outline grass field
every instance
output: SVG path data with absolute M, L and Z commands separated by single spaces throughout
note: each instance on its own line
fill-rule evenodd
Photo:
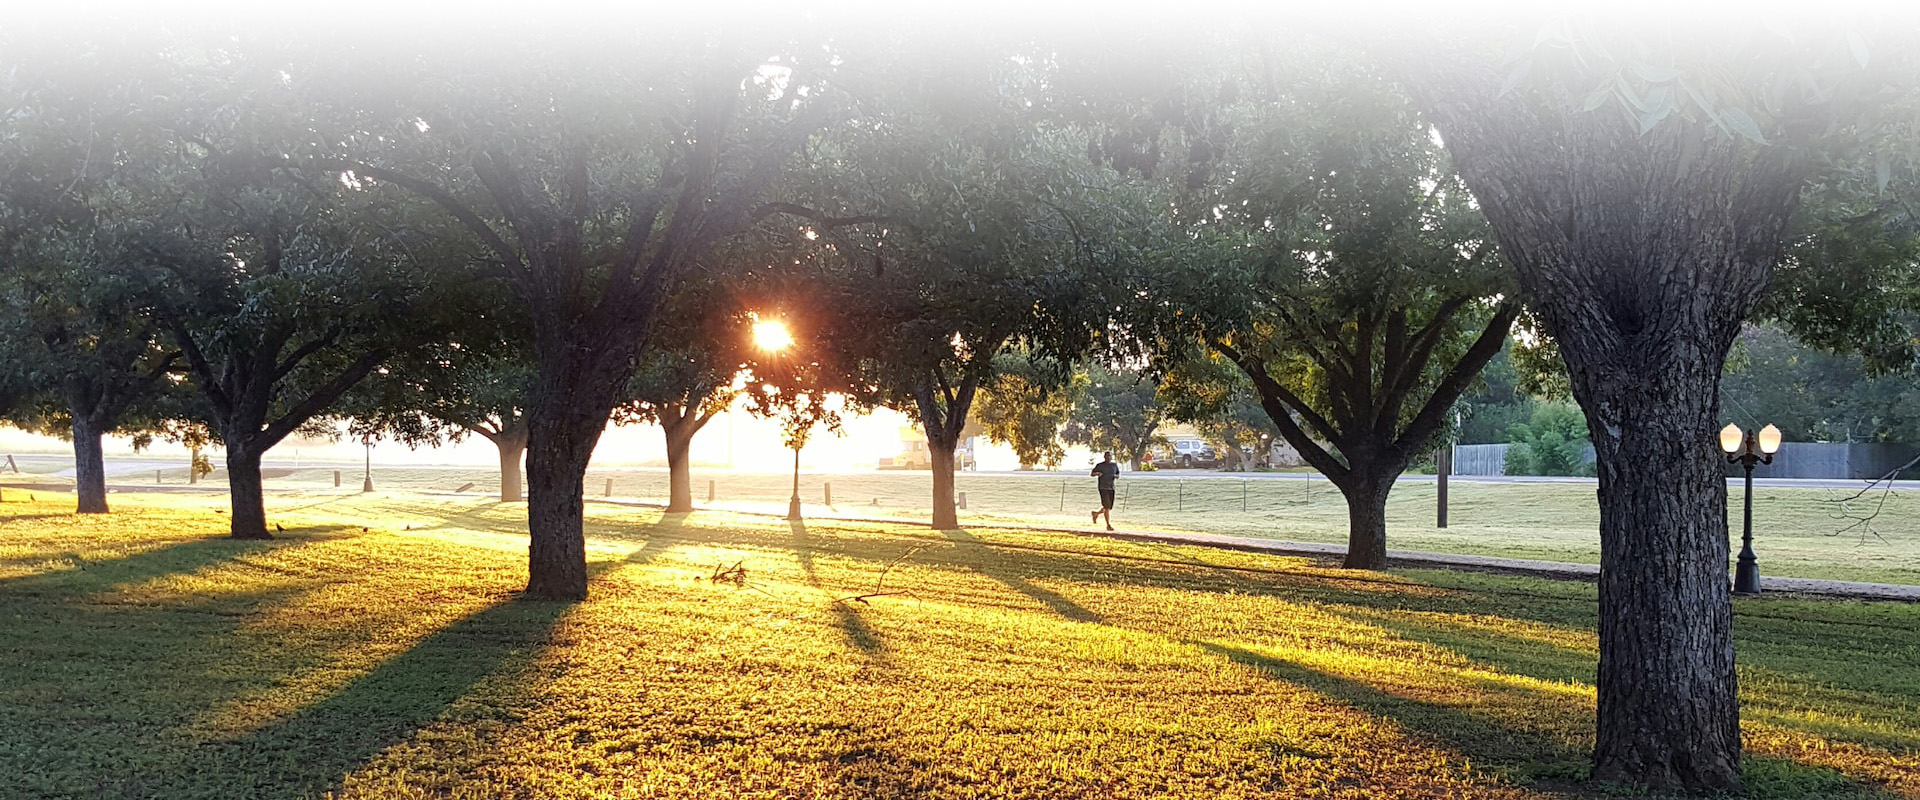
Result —
M 1010 531 L 936 532 L 900 526 L 813 521 L 802 525 L 716 512 L 670 517 L 646 510 L 590 507 L 592 599 L 576 605 L 515 600 L 525 575 L 522 507 L 469 498 L 308 493 L 273 498 L 272 518 L 288 528 L 276 542 L 226 541 L 219 495 L 118 495 L 112 517 L 72 517 L 65 496 L 0 506 L 0 798 L 344 798 L 868 798 L 1581 797 L 1584 756 L 1591 743 L 1595 596 L 1587 583 L 1434 571 L 1357 574 L 1294 558 Z M 1767 598 L 1735 601 L 1749 784 L 1759 798 L 1920 797 L 1920 605 Z M 711 579 L 738 564 L 741 584 Z
M 1389 546 L 1394 548 L 1598 563 L 1597 506 L 1592 483 L 1501 483 L 1454 481 L 1450 493 L 1450 528 L 1435 528 L 1436 489 L 1432 482 L 1408 480 L 1396 487 L 1389 501 Z M 1844 510 L 1836 500 L 1853 493 L 1850 489 L 1757 487 L 1755 497 L 1756 545 L 1764 575 L 1920 584 L 1920 491 L 1905 489 L 1857 501 Z M 1115 521 L 1124 528 L 1195 531 L 1318 542 L 1346 542 L 1346 508 L 1336 490 L 1322 478 L 1154 477 L 1124 476 Z M 963 520 L 1083 526 L 1094 500 L 1089 479 L 1077 475 L 961 473 L 956 486 L 969 497 Z M 802 475 L 802 495 L 810 515 L 924 516 L 929 512 L 930 479 L 926 471 Z M 719 506 L 784 511 L 792 488 L 788 475 L 695 471 L 695 500 L 704 505 L 710 480 Z M 452 491 L 470 483 L 475 492 L 497 491 L 497 473 L 487 469 L 375 467 L 378 489 Z M 611 480 L 613 497 L 665 501 L 666 474 L 657 470 L 593 470 L 587 478 L 588 497 L 603 497 Z M 332 491 L 332 467 L 269 471 L 269 490 Z M 1732 537 L 1737 548 L 1740 489 L 1730 490 Z M 1870 528 L 1852 528 L 1844 515 L 1877 512 Z M 344 470 L 345 492 L 359 489 L 358 470 Z M 168 483 L 185 483 L 182 468 L 166 475 Z M 215 474 L 210 485 L 223 487 L 224 473 Z M 829 484 L 835 506 L 824 505 Z M 47 483 L 71 486 L 68 478 Z

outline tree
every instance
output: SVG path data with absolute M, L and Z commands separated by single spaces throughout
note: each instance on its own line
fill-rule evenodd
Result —
M 1799 342 L 1775 325 L 1749 325 L 1741 332 L 1725 370 L 1721 394 L 1729 403 L 1723 410 L 1747 428 L 1769 423 L 1778 425 L 1787 441 L 1834 442 L 1908 442 L 1920 440 L 1920 389 L 1909 371 L 1877 374 L 1860 354 L 1834 354 Z
M 1720 377 L 1730 345 L 1782 259 L 1794 211 L 1829 132 L 1865 121 L 1858 114 L 1884 100 L 1872 84 L 1854 79 L 1863 59 L 1898 67 L 1904 44 L 1876 41 L 1906 28 L 1839 31 L 1812 19 L 1733 19 L 1675 14 L 1653 36 L 1628 36 L 1614 21 L 1591 15 L 1489 29 L 1520 41 L 1507 65 L 1487 56 L 1515 41 L 1486 41 L 1446 25 L 1400 39 L 1383 52 L 1437 126 L 1526 292 L 1556 343 L 1585 412 L 1597 457 L 1602 547 L 1596 779 L 1660 790 L 1739 791 L 1740 742 L 1728 578 L 1724 462 L 1714 448 Z
M 1455 412 L 1461 420 L 1456 439 L 1460 444 L 1481 444 L 1507 442 L 1510 427 L 1530 418 L 1540 402 L 1522 388 L 1522 377 L 1514 365 L 1513 348 L 1511 343 L 1495 356 L 1481 372 L 1480 381 L 1456 403 Z
M 1085 372 L 1073 372 L 1065 385 L 1059 385 L 1057 365 L 1038 366 L 1022 354 L 1006 353 L 995 361 L 996 376 L 981 390 L 975 416 L 988 440 L 1012 446 L 1022 470 L 1032 469 L 1035 464 L 1055 468 L 1064 460 L 1065 452 L 1060 439 L 1060 432 L 1087 383 Z
M 1088 385 L 1082 398 L 1075 406 L 1061 437 L 1069 443 L 1085 445 L 1095 451 L 1115 452 L 1136 471 L 1140 469 L 1147 450 L 1153 446 L 1166 444 L 1166 438 L 1157 433 L 1158 427 L 1169 418 L 1169 410 L 1158 401 L 1158 384 L 1142 371 L 1110 368 L 1095 364 L 1088 369 Z
M 629 400 L 616 410 L 615 419 L 622 423 L 653 422 L 663 428 L 669 469 L 669 514 L 693 511 L 690 448 L 693 437 L 721 412 L 728 410 L 737 396 L 736 379 L 753 359 L 751 310 L 739 306 L 739 297 L 708 274 L 700 284 L 683 287 L 670 302 L 652 348 L 628 385 Z
M 1041 83 L 1038 62 L 1007 57 L 1004 51 L 961 49 L 915 62 L 912 76 L 888 75 L 886 82 L 933 87 L 864 107 L 858 124 L 842 131 L 824 156 L 843 166 L 843 178 L 831 188 L 844 204 L 839 220 L 865 218 L 858 224 L 810 229 L 833 271 L 823 282 L 834 295 L 808 312 L 830 336 L 806 343 L 852 397 L 908 413 L 925 431 L 932 466 L 934 528 L 958 527 L 954 488 L 955 454 L 977 398 L 1013 353 L 1027 361 L 1022 373 L 1052 389 L 1068 380 L 1066 365 L 1083 358 L 1105 334 L 1112 274 L 1130 251 L 1125 237 L 1145 213 L 1144 195 L 1125 185 L 1115 172 L 1085 163 L 1081 133 L 1049 121 L 1033 109 L 1031 87 Z
M 155 321 L 143 312 L 143 285 L 122 271 L 124 220 L 138 215 L 141 183 L 152 180 L 150 139 L 138 128 L 146 106 L 142 80 L 101 87 L 95 82 L 124 59 L 141 65 L 150 56 L 93 52 L 36 58 L 38 47 L 8 47 L 5 75 L 0 81 L 0 106 L 9 109 L 0 136 L 0 296 L 0 371 L 28 402 L 16 403 L 15 423 L 71 440 L 75 449 L 77 510 L 81 513 L 108 512 L 102 444 L 104 434 L 141 434 L 160 423 L 156 402 L 178 355 L 162 345 Z
M 1206 182 L 1178 204 L 1191 237 L 1173 240 L 1186 262 L 1181 268 L 1161 272 L 1156 287 L 1143 293 L 1164 328 L 1161 359 L 1178 361 L 1202 345 L 1244 372 L 1276 430 L 1341 491 L 1349 508 L 1348 568 L 1382 569 L 1386 559 L 1386 500 L 1396 480 L 1448 425 L 1454 404 L 1506 342 L 1519 309 L 1510 277 L 1466 189 L 1407 100 L 1365 75 L 1305 71 L 1267 89 L 1276 94 L 1222 122 L 1225 149 L 1215 173 L 1227 179 Z
M 486 249 L 486 260 L 512 282 L 531 322 L 534 381 L 527 401 L 530 552 L 527 592 L 534 597 L 578 599 L 588 591 L 581 501 L 585 468 L 614 408 L 652 345 L 650 333 L 680 276 L 710 257 L 717 245 L 785 212 L 765 202 L 804 142 L 838 113 L 826 81 L 838 56 L 806 34 L 742 26 L 730 30 L 665 24 L 613 27 L 607 38 L 582 43 L 577 29 L 560 38 L 539 30 L 467 35 L 459 47 L 420 54 L 414 43 L 327 48 L 291 71 L 329 88 L 359 123 L 338 136 L 346 144 L 336 158 L 314 160 L 374 186 L 397 188 L 432 201 Z
M 153 321 L 142 313 L 139 302 L 125 282 L 103 269 L 98 255 L 67 250 L 33 276 L 17 275 L 0 289 L 0 337 L 12 343 L 4 363 L 42 402 L 24 404 L 14 421 L 31 430 L 70 439 L 75 451 L 77 510 L 80 514 L 108 512 L 102 436 L 147 434 L 158 423 L 159 403 L 179 354 L 166 348 Z
M 393 353 L 419 341 L 446 338 L 432 314 L 449 306 L 432 293 L 456 281 L 459 257 L 417 229 L 415 208 L 385 201 L 339 180 L 312 181 L 301 167 L 313 111 L 294 86 L 236 49 L 197 64 L 179 89 L 180 102 L 161 123 L 169 141 L 166 181 L 148 188 L 164 197 L 134 243 L 129 273 L 147 284 L 150 310 L 179 350 L 201 399 L 199 413 L 226 448 L 234 538 L 268 538 L 259 464 L 266 450 L 323 417 L 331 406 Z
M 500 473 L 499 497 L 502 503 L 524 501 L 522 464 L 528 443 L 528 428 L 524 410 L 533 374 L 523 343 L 513 341 L 513 332 L 499 325 L 499 314 L 454 314 L 456 331 L 447 341 L 426 343 L 396 356 L 336 405 L 337 413 L 353 418 L 352 435 L 392 438 L 413 447 L 460 441 L 469 435 L 478 435 L 496 446 Z M 519 322 L 506 314 L 508 325 Z
M 1204 436 L 1222 447 L 1224 467 L 1243 471 L 1266 457 L 1265 447 L 1277 433 L 1250 382 L 1236 367 L 1213 353 L 1176 364 L 1160 385 L 1157 398 L 1167 407 L 1170 420 L 1191 424 Z

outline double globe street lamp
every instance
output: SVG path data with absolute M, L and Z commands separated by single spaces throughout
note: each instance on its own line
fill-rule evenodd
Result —
M 1730 462 L 1743 465 L 1745 474 L 1742 548 L 1737 561 L 1733 591 L 1739 594 L 1758 594 L 1760 590 L 1757 561 L 1752 545 L 1752 518 L 1753 472 L 1755 464 L 1770 464 L 1781 443 L 1781 431 L 1770 423 L 1756 432 L 1744 432 L 1735 424 L 1730 423 L 1719 432 L 1719 444 Z

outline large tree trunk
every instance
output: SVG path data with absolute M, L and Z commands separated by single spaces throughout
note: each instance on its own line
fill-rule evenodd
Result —
M 1597 780 L 1666 791 L 1739 793 L 1741 752 L 1732 638 L 1723 462 L 1712 449 L 1718 418 L 1718 379 L 1733 337 L 1765 288 L 1801 188 L 1804 150 L 1790 141 L 1759 148 L 1675 116 L 1644 132 L 1610 108 L 1582 111 L 1580 87 L 1509 93 L 1499 88 L 1512 67 L 1465 61 L 1434 68 L 1434 53 L 1408 59 L 1411 76 L 1549 332 L 1556 337 L 1595 446 L 1599 485 L 1601 550 L 1598 717 L 1593 774 Z
M 1395 481 L 1395 474 L 1365 477 L 1357 474 L 1339 485 L 1348 506 L 1349 516 L 1349 537 L 1348 550 L 1342 566 L 1349 569 L 1382 570 L 1386 565 L 1386 501 Z
M 74 413 L 72 417 L 72 431 L 76 468 L 75 475 L 78 513 L 105 513 L 109 511 L 106 495 L 102 434 L 84 414 Z
M 930 454 L 933 483 L 932 528 L 940 530 L 951 530 L 959 528 L 957 513 L 955 489 L 955 455 L 957 441 L 939 441 L 936 437 L 928 436 L 928 445 Z
M 508 432 L 492 437 L 498 451 L 500 470 L 500 501 L 504 503 L 524 501 L 522 462 L 527 450 L 528 436 L 524 429 L 518 432 Z
M 527 467 L 529 484 L 528 519 L 530 537 L 528 594 L 538 598 L 572 600 L 585 599 L 587 588 L 583 518 L 584 474 L 611 412 L 611 399 L 601 403 L 598 392 L 576 391 L 571 386 L 555 389 L 550 382 L 546 391 L 536 391 L 528 414 L 529 448 Z
M 260 453 L 254 451 L 250 444 L 242 442 L 228 442 L 227 463 L 230 499 L 231 523 L 231 537 L 238 539 L 272 539 L 266 527 Z
M 684 513 L 694 511 L 690 470 L 690 446 L 694 431 L 697 427 L 690 411 L 689 419 L 669 425 L 663 422 L 670 479 L 668 513 Z
M 1587 413 L 1597 461 L 1601 535 L 1599 709 L 1593 776 L 1600 781 L 1709 792 L 1740 784 L 1739 711 L 1731 623 L 1724 462 L 1715 449 L 1715 432 L 1719 426 L 1718 387 L 1725 349 L 1708 334 L 1685 348 L 1626 348 L 1626 362 L 1605 370 L 1577 369 L 1574 389 Z

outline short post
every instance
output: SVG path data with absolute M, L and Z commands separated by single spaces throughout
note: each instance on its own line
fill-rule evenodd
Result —
M 609 478 L 605 480 L 604 493 L 604 497 L 610 497 L 613 492 L 613 480 Z
M 342 471 L 337 469 L 333 471 L 333 483 L 334 487 L 338 488 L 342 486 Z
M 1437 510 L 1437 527 L 1443 529 L 1448 528 L 1448 479 L 1451 472 L 1452 448 L 1451 445 L 1436 452 Z
M 1067 482 L 1064 478 L 1061 483 L 1060 501 L 1059 510 L 1064 513 L 1065 503 L 1065 499 L 1067 491 Z
M 706 502 L 710 504 L 714 502 L 715 498 L 715 481 L 710 479 L 708 489 Z
M 833 505 L 830 482 L 823 482 L 823 500 L 825 505 L 829 506 Z
M 1180 479 L 1177 483 L 1177 502 L 1176 511 L 1184 511 L 1184 479 Z
M 1243 498 L 1242 509 L 1243 513 L 1248 512 L 1248 499 L 1247 495 L 1248 491 L 1248 484 L 1247 479 L 1243 478 Z
M 963 491 L 957 493 L 957 508 L 964 511 L 967 507 L 967 493 Z
M 164 483 L 162 474 L 162 470 L 156 468 L 156 484 L 160 484 Z

